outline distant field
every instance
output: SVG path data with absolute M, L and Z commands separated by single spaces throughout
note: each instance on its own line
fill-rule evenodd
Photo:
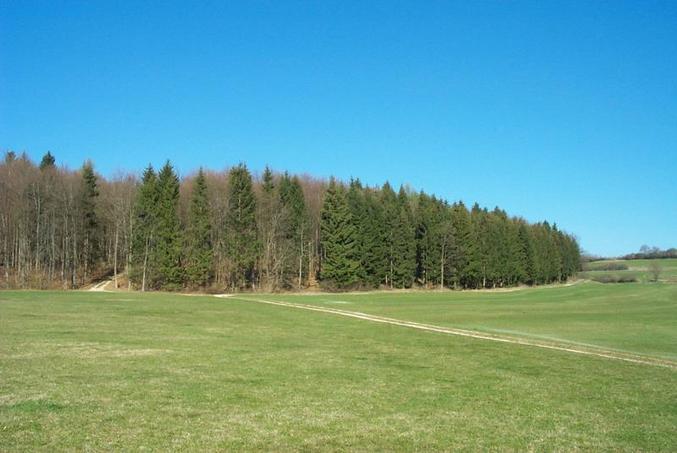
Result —
M 642 260 L 607 260 L 590 262 L 585 264 L 584 271 L 579 273 L 579 277 L 589 279 L 605 275 L 634 277 L 640 282 L 646 282 L 650 281 L 649 263 L 659 263 L 661 270 L 659 281 L 673 283 L 677 283 L 677 259 L 664 259 L 648 260 L 644 259 Z M 628 270 L 603 270 L 603 268 L 610 264 L 619 264 L 627 266 Z
M 236 298 L 150 294 L 71 292 L 0 292 L 0 451 L 71 450 L 324 450 L 546 450 L 674 451 L 677 444 L 677 369 L 526 346 L 430 332 L 316 311 L 258 303 L 259 299 L 337 309 L 584 348 L 603 348 L 670 364 L 677 362 L 677 285 L 662 284 L 609 285 L 584 283 L 566 287 L 526 289 L 509 292 L 431 292 L 305 295 L 249 295 Z

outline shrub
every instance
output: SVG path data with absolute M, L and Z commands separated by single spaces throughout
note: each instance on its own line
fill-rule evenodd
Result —
M 626 263 L 618 262 L 607 262 L 601 261 L 603 262 L 592 262 L 584 264 L 584 270 L 593 271 L 611 271 L 628 270 L 628 266 Z
M 636 275 L 623 275 L 605 274 L 600 275 L 595 275 L 590 277 L 592 281 L 603 283 L 626 283 L 637 282 L 638 280 Z

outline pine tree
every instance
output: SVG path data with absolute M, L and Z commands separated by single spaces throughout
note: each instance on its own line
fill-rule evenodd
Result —
M 358 253 L 357 233 L 345 194 L 345 189 L 332 178 L 327 189 L 321 214 L 321 242 L 323 258 L 320 277 L 325 285 L 339 289 L 343 289 L 353 286 L 358 283 L 360 264 Z
M 230 281 L 232 289 L 237 289 L 255 285 L 256 281 L 255 268 L 259 255 L 260 246 L 257 231 L 256 206 L 256 199 L 253 191 L 251 174 L 243 163 L 231 169 L 229 174 L 228 189 L 228 203 L 226 219 L 226 237 L 227 251 L 230 262 Z
M 284 249 L 287 245 L 281 236 L 282 223 L 286 220 L 285 215 L 281 210 L 272 170 L 267 165 L 262 176 L 261 195 L 258 205 L 257 223 L 262 246 L 261 261 L 259 266 L 261 273 L 261 284 L 268 290 L 275 290 L 281 282 L 282 264 Z
M 82 175 L 79 207 L 82 221 L 82 262 L 84 266 L 84 282 L 88 279 L 91 268 L 99 259 L 100 251 L 99 245 L 97 240 L 98 236 L 99 223 L 96 211 L 96 205 L 99 194 L 97 183 L 97 179 L 91 162 L 87 161 L 83 166 L 82 171 Z
M 363 228 L 360 254 L 365 276 L 365 281 L 368 286 L 376 287 L 385 282 L 388 270 L 386 251 L 386 238 L 387 232 L 385 228 L 386 224 L 384 217 L 384 211 L 378 192 L 372 189 L 364 189 L 363 194 L 364 209 Z
M 283 264 L 282 275 L 283 286 L 289 288 L 295 286 L 300 289 L 303 285 L 304 276 L 307 276 L 307 262 L 304 258 L 308 253 L 309 219 L 302 187 L 298 177 L 290 178 L 286 172 L 280 182 L 279 190 L 280 204 L 284 213 L 283 238 L 289 245 L 289 251 Z
M 132 245 L 132 266 L 130 278 L 140 284 L 142 292 L 146 290 L 155 279 L 155 269 L 154 254 L 157 224 L 158 198 L 157 177 L 152 166 L 150 164 L 144 171 L 134 207 L 134 221 Z
M 454 237 L 453 241 L 453 245 L 450 250 L 450 268 L 452 283 L 454 287 L 466 286 L 464 279 L 471 249 L 472 250 L 470 224 L 470 215 L 466 207 L 461 201 L 453 205 L 451 209 L 451 217 L 452 229 Z
M 412 286 L 415 277 L 416 267 L 416 242 L 414 221 L 407 194 L 404 187 L 400 187 L 397 200 L 397 217 L 394 223 L 394 255 L 392 281 L 395 287 L 404 288 L 408 288 Z
M 205 287 L 210 284 L 213 273 L 213 255 L 212 248 L 208 190 L 204 173 L 200 168 L 194 183 L 189 215 L 189 224 L 187 230 L 186 253 L 186 271 L 189 283 L 193 286 Z
M 525 222 L 520 222 L 518 228 L 518 234 L 517 238 L 519 246 L 518 251 L 518 258 L 521 262 L 520 267 L 522 274 L 520 281 L 529 285 L 533 285 L 535 281 L 534 260 L 534 254 L 531 235 Z
M 365 250 L 367 245 L 365 241 L 366 235 L 367 225 L 369 221 L 364 198 L 364 190 L 359 179 L 351 179 L 346 196 L 348 205 L 356 232 L 356 245 L 358 257 L 361 257 L 360 262 L 357 272 L 357 279 L 359 283 L 363 285 L 367 283 L 367 278 L 365 258 L 366 256 Z
M 400 219 L 400 211 L 396 194 L 388 182 L 386 182 L 381 189 L 381 202 L 383 209 L 382 235 L 384 242 L 384 254 L 385 260 L 382 264 L 385 277 L 385 285 L 391 288 L 395 287 L 393 279 L 395 264 L 397 257 L 396 243 L 398 231 L 397 230 L 397 225 Z
M 487 258 L 489 254 L 489 245 L 487 239 L 487 214 L 486 210 L 481 209 L 476 202 L 470 212 L 471 224 L 471 242 L 472 246 L 469 251 L 468 258 L 468 265 L 466 269 L 465 278 L 467 282 L 467 286 L 473 288 L 481 288 L 486 286 L 487 282 Z
M 55 158 L 51 153 L 49 150 L 42 158 L 39 167 L 42 171 L 48 168 L 54 168 L 55 166 Z
M 444 202 L 421 192 L 418 197 L 417 222 L 416 236 L 417 240 L 417 275 L 421 284 L 430 287 L 441 284 L 443 280 L 441 273 L 444 267 L 446 273 L 445 259 L 446 251 L 452 239 L 450 225 L 446 213 L 448 208 Z
M 178 215 L 179 187 L 179 178 L 168 160 L 158 174 L 157 187 L 158 195 L 157 218 L 157 229 L 155 249 L 155 260 L 157 267 L 160 287 L 171 290 L 179 289 L 183 284 L 183 271 L 181 258 L 182 250 L 182 232 Z

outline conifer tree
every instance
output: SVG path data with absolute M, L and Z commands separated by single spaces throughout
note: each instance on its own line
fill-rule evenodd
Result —
M 92 265 L 99 259 L 98 233 L 99 223 L 96 211 L 96 201 L 99 195 L 97 184 L 97 179 L 91 162 L 87 161 L 83 166 L 82 171 L 82 175 L 79 207 L 80 207 L 82 226 L 82 251 L 84 270 L 83 280 L 87 281 Z
M 388 182 L 386 182 L 381 189 L 381 199 L 383 218 L 382 231 L 385 261 L 383 263 L 383 272 L 385 275 L 385 285 L 391 288 L 394 287 L 393 277 L 395 269 L 395 263 L 397 259 L 396 241 L 397 229 L 397 225 L 400 219 L 400 212 L 396 194 Z
M 280 283 L 284 253 L 287 245 L 281 236 L 282 223 L 287 219 L 285 213 L 281 212 L 279 200 L 275 185 L 274 174 L 267 165 L 262 175 L 261 194 L 258 205 L 257 224 L 262 247 L 260 261 L 260 275 L 261 283 L 267 290 L 275 290 Z
M 155 270 L 154 253 L 156 237 L 158 202 L 157 177 L 153 168 L 150 164 L 144 171 L 134 207 L 134 223 L 132 245 L 132 266 L 130 278 L 135 281 L 140 283 L 141 290 L 144 291 L 150 287 L 149 283 L 155 280 Z
M 451 209 L 451 217 L 452 229 L 454 237 L 453 244 L 450 250 L 450 260 L 451 284 L 455 287 L 465 286 L 465 279 L 469 256 L 472 249 L 470 225 L 470 215 L 466 207 L 461 201 L 453 205 Z
M 367 246 L 366 235 L 369 220 L 367 217 L 368 214 L 365 208 L 364 190 L 359 179 L 351 179 L 346 197 L 356 234 L 356 242 L 357 254 L 360 258 L 360 264 L 357 270 L 357 281 L 364 285 L 367 281 L 366 261 L 365 263 L 366 254 L 365 251 Z
M 408 196 L 404 187 L 400 187 L 397 200 L 397 217 L 394 223 L 394 256 L 392 280 L 395 287 L 402 288 L 408 288 L 412 286 L 415 277 L 416 267 L 416 247 L 415 228 L 413 218 L 413 214 L 410 207 Z
M 251 174 L 243 163 L 230 170 L 228 185 L 228 204 L 226 218 L 226 237 L 227 251 L 230 262 L 230 278 L 231 288 L 236 289 L 251 286 L 256 284 L 255 266 L 259 256 L 260 247 L 257 232 L 256 207 L 256 199 L 253 191 Z
M 384 215 L 384 210 L 378 194 L 374 189 L 363 189 L 364 214 L 363 221 L 363 236 L 361 239 L 361 247 L 360 254 L 365 276 L 365 282 L 368 286 L 375 287 L 385 282 L 388 270 L 386 252 L 386 238 L 387 232 L 385 226 L 387 225 Z
M 302 186 L 297 176 L 291 177 L 285 172 L 281 180 L 279 190 L 280 202 L 285 218 L 283 236 L 290 245 L 288 253 L 283 265 L 282 275 L 283 285 L 288 288 L 295 286 L 301 289 L 307 270 L 307 262 L 304 258 L 308 253 L 309 220 Z
M 487 214 L 486 210 L 481 209 L 476 202 L 470 212 L 471 224 L 471 239 L 470 243 L 473 244 L 468 255 L 468 265 L 466 269 L 466 280 L 469 288 L 481 288 L 486 286 L 487 278 L 487 258 L 489 254 L 487 236 Z
M 439 266 L 439 285 L 441 289 L 447 286 L 451 283 L 451 263 L 455 246 L 454 242 L 455 238 L 451 216 L 451 211 L 446 202 L 440 201 L 437 212 L 438 219 L 435 239 L 439 250 L 438 254 Z
M 159 276 L 158 284 L 163 288 L 171 290 L 179 289 L 183 285 L 182 250 L 182 232 L 178 215 L 179 187 L 179 178 L 168 160 L 158 174 L 157 185 L 158 200 L 157 211 L 157 235 L 154 253 Z
M 48 168 L 54 168 L 55 166 L 55 158 L 49 150 L 42 158 L 39 167 L 42 171 Z
M 211 227 L 209 211 L 209 199 L 207 186 L 204 171 L 200 168 L 194 184 L 190 205 L 186 243 L 186 272 L 189 282 L 192 286 L 205 287 L 210 284 L 213 273 L 213 256 L 211 236 Z
M 357 233 L 346 197 L 345 189 L 332 178 L 327 189 L 321 214 L 321 233 L 322 259 L 320 278 L 326 286 L 342 289 L 357 285 L 359 276 L 360 262 L 358 254 Z
M 529 285 L 533 284 L 535 280 L 534 261 L 534 254 L 531 236 L 528 227 L 524 222 L 520 222 L 518 228 L 518 233 L 517 240 L 519 245 L 517 259 L 521 260 L 520 267 L 522 274 L 520 281 Z

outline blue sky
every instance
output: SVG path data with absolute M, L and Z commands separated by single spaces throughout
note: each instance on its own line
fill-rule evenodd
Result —
M 50 149 L 61 163 L 74 168 L 90 157 L 100 172 L 109 176 L 119 169 L 138 171 L 150 162 L 159 165 L 168 157 L 184 175 L 201 165 L 218 169 L 243 161 L 257 172 L 267 163 L 276 169 L 321 176 L 358 177 L 369 184 L 406 183 L 452 200 L 499 207 L 533 221 L 547 219 L 578 236 L 585 251 L 612 256 L 637 250 L 642 244 L 677 247 L 677 2 L 568 1 L 518 2 L 274 1 L 220 2 L 39 2 L 4 0 L 0 5 L 0 150 L 26 151 L 36 159 Z

